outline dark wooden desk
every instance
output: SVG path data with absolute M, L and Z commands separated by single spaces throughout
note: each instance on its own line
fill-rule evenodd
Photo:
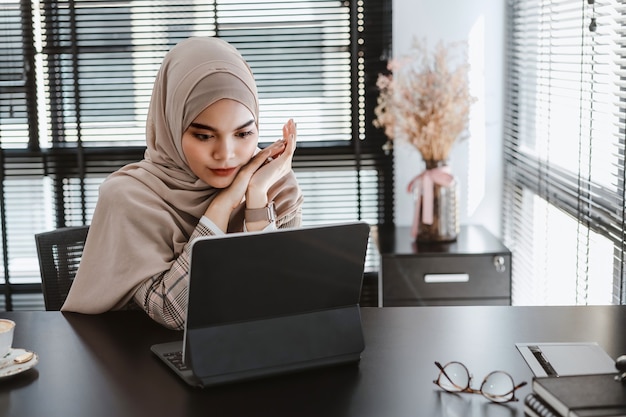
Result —
M 0 381 L 0 416 L 90 417 L 143 416 L 356 416 L 360 417 L 453 416 L 523 416 L 521 402 L 505 405 L 492 404 L 478 395 L 444 393 L 432 383 L 438 372 L 432 361 L 460 360 L 468 366 L 478 384 L 490 370 L 501 369 L 512 374 L 516 382 L 531 379 L 531 372 L 514 346 L 515 342 L 597 341 L 613 358 L 626 352 L 626 306 L 582 307 L 517 307 L 503 306 L 451 307 L 413 307 L 363 308 L 363 317 L 366 347 L 359 366 L 343 366 L 201 390 L 184 385 L 148 351 L 151 344 L 180 338 L 182 333 L 169 331 L 153 323 L 141 312 L 120 312 L 91 316 L 53 312 L 16 312 L 0 314 L 17 322 L 14 346 L 35 350 L 40 356 L 39 364 L 28 372 Z M 517 394 L 521 399 L 531 390 L 527 385 Z

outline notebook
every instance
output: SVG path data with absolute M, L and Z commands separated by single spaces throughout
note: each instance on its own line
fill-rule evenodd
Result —
M 239 233 L 198 238 L 192 243 L 187 317 L 183 341 L 153 345 L 150 349 L 191 386 L 208 386 L 351 362 L 358 362 L 365 347 L 362 330 L 359 302 L 370 227 L 364 222 L 345 223 L 253 233 Z
M 616 380 L 617 372 L 611 374 L 596 374 L 538 377 L 533 378 L 532 387 L 534 392 L 544 403 L 553 408 L 557 415 L 572 417 L 626 417 L 626 385 Z

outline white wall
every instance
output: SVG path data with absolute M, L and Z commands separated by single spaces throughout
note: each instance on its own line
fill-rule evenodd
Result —
M 501 211 L 503 158 L 502 149 L 504 98 L 505 42 L 505 3 L 501 0 L 393 0 L 393 34 L 394 56 L 400 56 L 409 49 L 413 37 L 427 40 L 430 46 L 438 42 L 467 41 L 469 46 L 471 92 L 478 100 L 474 105 L 470 115 L 470 138 L 455 145 L 451 155 L 450 162 L 453 172 L 459 180 L 461 201 L 461 223 L 482 224 L 497 236 L 501 237 Z M 407 183 L 425 168 L 420 154 L 407 144 L 395 144 L 395 157 L 396 179 L 395 185 L 396 201 L 395 221 L 397 225 L 410 225 L 414 205 L 411 197 L 406 190 Z

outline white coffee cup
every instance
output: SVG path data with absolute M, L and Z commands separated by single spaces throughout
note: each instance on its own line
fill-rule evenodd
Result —
M 16 325 L 14 321 L 6 319 L 0 319 L 0 358 L 4 357 L 8 353 L 11 351 L 15 326 Z

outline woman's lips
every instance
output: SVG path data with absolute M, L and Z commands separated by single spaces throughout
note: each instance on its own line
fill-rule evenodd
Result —
M 232 175 L 236 170 L 236 168 L 221 168 L 217 169 L 211 169 L 211 170 L 215 175 L 224 177 Z

